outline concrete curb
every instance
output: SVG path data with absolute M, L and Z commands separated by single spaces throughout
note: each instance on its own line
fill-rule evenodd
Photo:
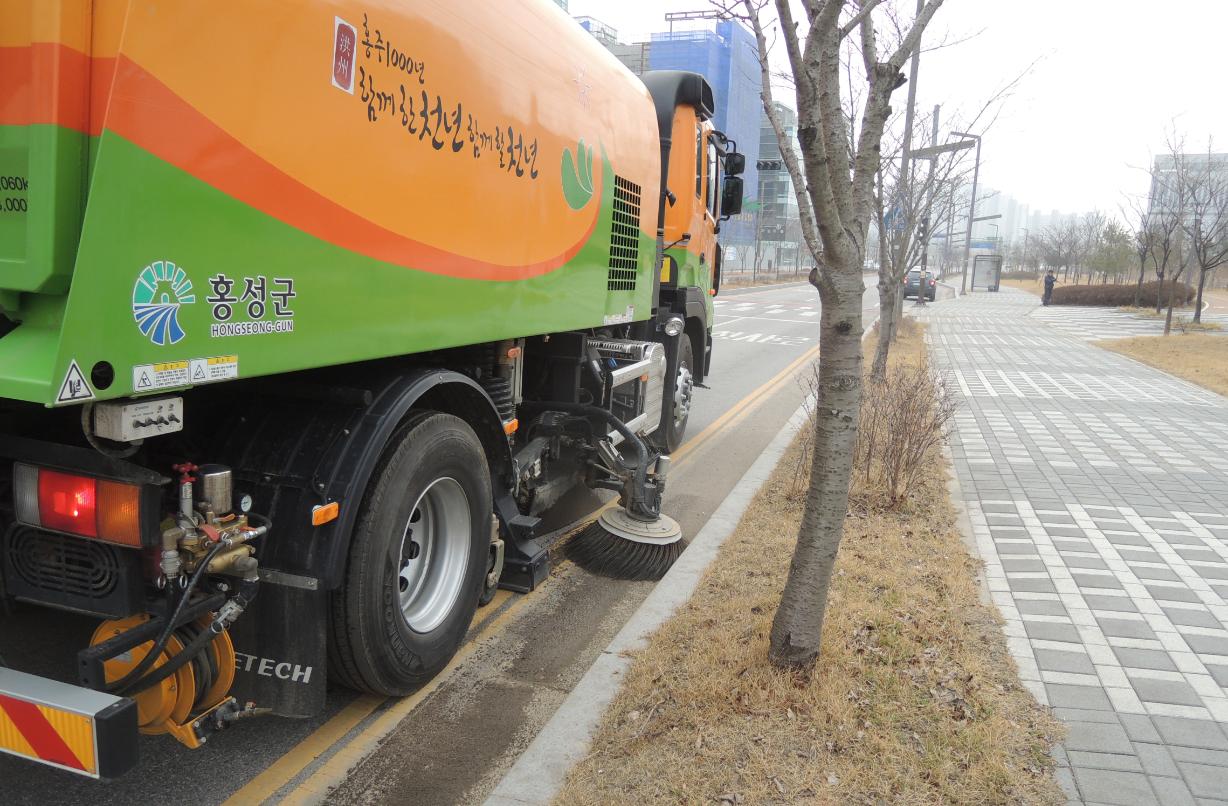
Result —
M 558 793 L 570 769 L 588 755 L 590 740 L 611 701 L 620 690 L 623 679 L 634 660 L 628 653 L 648 647 L 648 636 L 662 626 L 679 608 L 687 603 L 727 538 L 734 532 L 744 513 L 808 418 L 805 404 L 797 410 L 705 524 L 675 564 L 603 652 L 485 802 L 484 806 L 544 806 Z
M 590 740 L 634 660 L 627 652 L 648 647 L 648 636 L 662 626 L 681 606 L 687 603 L 727 538 L 733 533 L 751 502 L 772 473 L 798 432 L 808 420 L 808 399 L 798 408 L 694 538 L 682 556 L 658 584 L 590 668 L 549 721 L 484 802 L 483 806 L 545 806 L 558 793 L 570 769 L 588 755 Z M 877 316 L 863 329 L 863 343 L 878 320 Z

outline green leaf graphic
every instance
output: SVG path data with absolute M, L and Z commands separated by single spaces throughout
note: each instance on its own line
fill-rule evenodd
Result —
M 584 141 L 580 138 L 575 158 L 568 147 L 563 151 L 561 176 L 563 191 L 569 207 L 574 210 L 580 210 L 587 205 L 593 194 L 592 170 L 593 166 L 593 149 L 591 145 L 586 149 Z

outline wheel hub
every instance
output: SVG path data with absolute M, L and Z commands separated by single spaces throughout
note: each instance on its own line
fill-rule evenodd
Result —
M 677 377 L 674 395 L 674 416 L 675 424 L 680 424 L 687 419 L 693 395 L 694 385 L 693 375 L 688 367 L 680 365 Z
M 449 477 L 436 480 L 423 492 L 414 506 L 401 543 L 398 578 L 399 604 L 407 625 L 416 632 L 425 633 L 435 629 L 445 619 L 461 591 L 467 566 L 472 527 L 467 497 L 461 485 Z

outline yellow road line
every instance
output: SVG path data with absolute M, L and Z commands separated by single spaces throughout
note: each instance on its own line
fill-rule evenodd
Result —
M 494 638 L 506 628 L 518 610 L 532 597 L 528 595 L 521 597 L 453 657 L 445 669 L 417 692 L 399 701 L 380 716 L 304 782 L 281 801 L 279 806 L 305 806 L 319 802 L 332 786 L 343 780 L 350 770 L 368 756 L 383 738 L 396 728 L 400 721 L 449 678 L 455 670 L 471 656 L 484 641 Z M 567 577 L 576 566 L 564 561 L 533 593 L 534 597 L 553 582 Z
M 803 364 L 818 354 L 820 346 L 816 344 L 774 377 L 748 395 L 728 410 L 719 418 L 672 454 L 673 466 L 678 466 L 686 458 L 728 425 L 739 415 L 749 411 L 756 403 L 769 397 L 785 382 L 789 380 Z
M 308 803 L 369 753 L 370 749 L 406 715 L 441 684 L 476 648 L 479 643 L 505 627 L 510 617 L 531 596 L 524 596 L 515 602 L 467 645 L 461 649 L 444 670 L 422 689 L 393 706 L 320 769 L 281 802 L 287 806 Z M 288 782 L 377 708 L 387 698 L 364 694 L 255 778 L 232 795 L 222 806 L 258 806 Z M 770 397 L 786 383 L 804 363 L 818 353 L 819 347 L 815 345 L 783 370 L 737 403 L 672 455 L 675 469 L 713 438 L 742 420 L 755 408 L 755 404 Z M 573 566 L 565 560 L 533 594 L 538 593 L 553 580 L 566 576 Z M 501 589 L 488 607 L 498 608 L 513 594 Z M 616 498 L 591 514 L 595 517 L 603 509 L 616 505 Z M 478 625 L 484 617 L 479 610 L 469 628 Z
M 481 642 L 494 636 L 505 628 L 512 615 L 520 609 L 525 601 L 540 592 L 553 580 L 566 577 L 574 566 L 565 560 L 533 593 L 520 597 L 457 653 L 445 669 L 418 692 L 401 700 L 349 743 L 316 773 L 283 800 L 283 804 L 302 803 L 314 790 L 304 789 L 327 771 L 330 779 L 340 766 L 341 775 L 365 756 L 371 747 L 448 678 L 476 649 Z M 368 716 L 389 698 L 365 693 L 289 751 L 263 772 L 234 793 L 222 806 L 257 806 L 269 798 Z M 497 608 L 513 595 L 510 591 L 500 590 L 488 608 Z M 480 611 L 475 617 L 475 623 L 479 621 Z
M 487 618 L 489 614 L 494 612 L 512 595 L 511 591 L 501 589 L 497 591 L 491 602 L 485 606 L 478 609 L 475 613 L 469 628 L 471 630 Z
M 383 703 L 387 698 L 378 695 L 364 694 L 289 751 L 263 772 L 232 795 L 222 806 L 256 806 L 263 802 Z

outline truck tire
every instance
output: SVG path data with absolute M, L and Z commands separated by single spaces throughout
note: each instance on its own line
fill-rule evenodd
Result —
M 693 396 L 694 382 L 694 358 L 691 338 L 684 332 L 678 340 L 674 373 L 666 379 L 663 395 L 663 407 L 661 423 L 652 436 L 653 442 L 664 452 L 668 454 L 677 450 L 683 442 Z
M 442 670 L 460 646 L 473 617 L 484 582 L 490 543 L 491 487 L 487 462 L 476 434 L 463 420 L 446 413 L 424 411 L 413 412 L 388 441 L 365 492 L 352 539 L 342 586 L 330 597 L 329 674 L 345 686 L 382 695 L 397 696 L 408 694 Z

